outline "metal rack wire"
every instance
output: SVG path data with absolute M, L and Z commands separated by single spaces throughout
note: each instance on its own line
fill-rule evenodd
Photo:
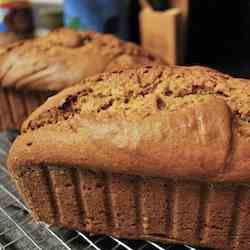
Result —
M 90 236 L 81 232 L 65 230 L 66 229 L 57 229 L 44 225 L 33 223 L 29 210 L 23 203 L 10 178 L 8 172 L 5 167 L 5 158 L 11 143 L 10 141 L 13 137 L 13 133 L 1 133 L 0 136 L 0 250 L 17 250 L 22 249 L 29 250 L 33 249 L 44 250 L 77 250 L 81 249 L 86 250 L 175 250 L 194 250 L 196 249 L 186 246 L 171 246 L 163 245 L 149 241 L 131 241 L 121 240 L 108 236 Z

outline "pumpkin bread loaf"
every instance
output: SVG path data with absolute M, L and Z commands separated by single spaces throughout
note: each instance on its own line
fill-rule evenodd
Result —
M 250 86 L 247 80 L 233 78 L 210 69 L 201 67 L 148 66 L 136 69 L 102 74 L 88 79 L 73 87 L 69 88 L 50 98 L 29 117 L 23 125 L 22 132 L 11 148 L 8 160 L 8 166 L 20 192 L 30 208 L 36 221 L 98 234 L 106 234 L 124 238 L 155 240 L 168 243 L 179 243 L 225 250 L 250 250 L 250 127 L 249 123 L 250 105 Z

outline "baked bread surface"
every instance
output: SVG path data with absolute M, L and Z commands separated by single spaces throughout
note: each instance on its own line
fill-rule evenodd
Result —
M 15 43 L 0 49 L 0 75 L 2 87 L 13 87 L 19 89 L 26 88 L 32 90 L 58 91 L 79 81 L 89 76 L 99 73 L 117 68 L 128 68 L 137 66 L 143 64 L 157 63 L 162 63 L 137 45 L 127 42 L 122 41 L 112 35 L 92 32 L 79 32 L 64 28 L 49 33 L 46 37 L 35 38 Z
M 250 86 L 248 80 L 237 79 L 207 68 L 195 66 L 191 67 L 166 66 L 149 66 L 125 71 L 120 70 L 112 73 L 105 73 L 88 79 L 73 87 L 69 88 L 50 98 L 27 119 L 22 128 L 22 134 L 15 142 L 10 152 L 8 163 L 11 171 L 17 171 L 20 166 L 36 166 L 43 165 L 66 166 L 77 166 L 82 169 L 91 169 L 133 175 L 182 179 L 201 180 L 212 182 L 246 182 L 250 180 L 250 129 L 249 122 L 250 100 Z

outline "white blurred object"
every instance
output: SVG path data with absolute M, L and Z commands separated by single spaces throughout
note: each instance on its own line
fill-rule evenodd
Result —
M 32 3 L 47 4 L 63 4 L 63 0 L 31 0 Z

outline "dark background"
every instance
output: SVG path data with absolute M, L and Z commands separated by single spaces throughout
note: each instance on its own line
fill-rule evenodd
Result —
M 244 77 L 250 77 L 250 53 L 249 49 L 250 39 L 250 1 L 246 0 L 237 1 L 215 0 L 204 1 L 196 0 L 191 0 L 188 35 L 187 57 L 186 60 L 187 64 L 198 64 L 207 65 L 237 76 Z

